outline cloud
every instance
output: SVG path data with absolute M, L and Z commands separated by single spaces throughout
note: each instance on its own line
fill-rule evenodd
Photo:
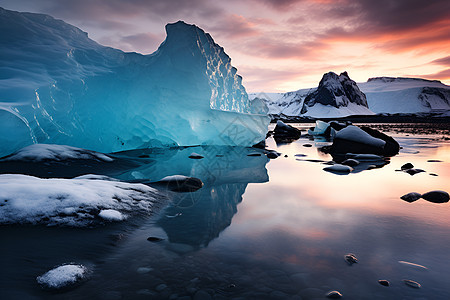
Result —
M 419 76 L 422 78 L 436 80 L 450 80 L 450 68 L 448 69 L 446 69 L 433 74 L 421 75 Z
M 235 14 L 231 14 L 226 16 L 217 22 L 210 25 L 204 26 L 209 29 L 207 30 L 219 35 L 232 39 L 252 36 L 260 34 L 260 32 L 257 28 L 257 22 L 260 20 L 252 21 L 240 15 Z
M 446 66 L 450 66 L 450 56 L 446 56 L 448 57 L 439 58 L 441 59 L 436 59 L 431 62 L 432 64 L 436 64 Z

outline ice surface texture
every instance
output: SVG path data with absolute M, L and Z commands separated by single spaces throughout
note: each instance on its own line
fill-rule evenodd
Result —
M 100 45 L 88 38 L 86 33 L 75 27 L 47 15 L 15 12 L 0 8 L 0 132 L 0 156 L 9 154 L 18 149 L 33 143 L 48 143 L 69 145 L 104 152 L 109 152 L 157 146 L 206 144 L 250 146 L 264 139 L 269 119 L 263 112 L 268 110 L 259 103 L 251 103 L 241 83 L 242 79 L 231 64 L 231 60 L 221 47 L 214 42 L 210 35 L 199 28 L 180 21 L 166 26 L 167 37 L 155 53 L 148 55 L 129 53 Z

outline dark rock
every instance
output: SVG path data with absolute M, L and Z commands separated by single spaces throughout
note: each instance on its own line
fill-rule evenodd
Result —
M 449 201 L 449 195 L 447 192 L 438 190 L 434 190 L 436 191 L 431 191 L 426 193 L 422 195 L 422 198 L 428 201 L 435 203 L 445 203 Z
M 428 162 L 443 162 L 441 160 L 431 159 L 429 160 L 426 161 Z
M 341 293 L 337 291 L 331 291 L 326 294 L 327 299 L 328 298 L 333 299 L 339 299 L 343 297 Z
M 253 148 L 264 149 L 265 149 L 266 145 L 265 140 L 263 140 L 258 143 L 252 146 Z M 266 137 L 267 139 L 267 134 Z
M 194 159 L 201 159 L 205 157 L 201 155 L 196 153 L 191 153 L 191 156 L 190 154 L 189 158 Z
M 251 153 L 247 154 L 247 156 L 261 156 L 261 154 L 259 153 Z
M 402 167 L 401 165 L 401 170 L 406 170 L 414 168 L 414 167 L 411 163 L 408 163 L 404 164 Z
M 148 237 L 147 240 L 151 242 L 160 242 L 164 240 L 163 238 L 155 237 Z
M 346 261 L 349 265 L 353 265 L 354 263 L 358 263 L 358 260 L 354 254 L 350 253 L 349 253 L 344 256 L 344 257 Z
M 302 154 L 296 154 L 293 156 L 300 157 L 305 157 L 308 155 Z
M 386 287 L 390 286 L 390 284 L 388 280 L 378 280 L 378 283 L 384 286 L 388 286 Z
M 345 160 L 344 160 L 341 164 L 353 167 L 358 165 L 359 163 L 360 162 L 354 159 L 347 159 Z
M 410 203 L 415 201 L 421 198 L 423 196 L 419 193 L 415 192 L 411 192 L 411 193 L 406 194 L 400 197 L 403 200 Z
M 278 158 L 281 154 L 277 152 L 272 150 L 272 151 L 267 152 L 266 155 L 269 159 L 274 159 Z
M 289 125 L 279 120 L 278 119 L 276 126 L 274 130 L 274 138 L 277 143 L 289 143 L 300 138 L 301 134 L 300 130 Z
M 303 144 L 303 147 L 312 147 L 312 145 L 310 144 Z
M 428 174 L 431 176 L 438 176 L 438 174 L 432 173 Z
M 412 176 L 419 173 L 425 172 L 424 170 L 420 169 L 412 168 L 414 169 L 408 169 L 404 171 Z
M 199 178 L 190 177 L 179 175 L 175 175 L 173 176 L 168 176 L 156 182 L 150 183 L 152 185 L 163 186 L 167 188 L 172 191 L 179 192 L 193 192 L 203 187 L 203 183 Z
M 396 155 L 399 151 L 399 144 L 392 138 L 376 130 L 366 127 L 347 126 L 347 127 L 338 132 L 333 140 L 333 144 L 329 147 L 322 147 L 322 151 L 330 153 L 333 155 L 338 154 L 352 153 L 359 154 L 373 154 L 385 156 L 391 156 Z M 362 133 L 364 132 L 368 134 L 368 138 L 362 137 L 366 134 Z M 376 138 L 377 140 L 371 139 L 370 137 Z M 384 141 L 384 146 L 382 142 L 378 140 Z
M 300 113 L 303 114 L 307 112 L 309 107 L 311 107 L 318 103 L 324 105 L 329 105 L 337 108 L 341 107 L 345 107 L 352 103 L 366 107 L 368 107 L 366 97 L 364 93 L 360 91 L 356 83 L 348 77 L 347 72 L 343 72 L 338 76 L 336 73 L 330 72 L 323 75 L 318 87 L 315 91 L 307 95 Z

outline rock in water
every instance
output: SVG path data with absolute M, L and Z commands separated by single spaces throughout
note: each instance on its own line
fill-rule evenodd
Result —
M 203 187 L 203 183 L 200 179 L 193 177 L 189 177 L 182 175 L 174 175 L 170 176 L 167 176 L 158 181 L 150 184 L 153 185 L 159 185 L 167 187 L 170 190 L 177 192 L 193 192 Z
M 347 253 L 344 257 L 346 261 L 349 265 L 351 265 L 355 263 L 358 263 L 358 260 L 354 254 L 350 253 L 348 255 Z
M 421 285 L 417 282 L 412 280 L 404 279 L 403 278 L 403 282 L 408 286 L 413 288 L 417 288 L 417 289 L 421 288 Z
M 166 26 L 167 37 L 155 53 L 148 55 L 129 53 L 103 46 L 88 38 L 87 33 L 60 20 L 41 14 L 16 12 L 0 8 L 0 65 L 7 70 L 0 87 L 0 156 L 8 155 L 16 150 L 35 143 L 63 144 L 106 153 L 159 146 L 212 144 L 216 145 L 249 146 L 264 140 L 270 120 L 261 104 L 250 101 L 236 69 L 231 64 L 231 59 L 209 34 L 198 27 L 180 21 Z
M 350 125 L 337 132 L 329 151 L 332 154 L 344 154 L 348 153 L 363 154 L 371 154 L 387 156 L 392 156 L 398 153 L 399 149 L 399 144 L 392 138 L 378 131 L 365 127 L 360 128 L 354 125 Z
M 419 173 L 425 172 L 425 170 L 414 168 L 410 169 L 408 169 L 404 171 L 412 176 Z
M 439 190 L 434 190 L 436 191 L 431 191 L 426 193 L 422 195 L 422 198 L 428 201 L 435 203 L 445 203 L 449 201 L 449 195 L 447 192 Z
M 323 170 L 329 172 L 337 174 L 349 174 L 353 169 L 352 167 L 345 165 L 339 164 L 335 164 L 328 167 L 323 168 Z
M 153 237 L 148 237 L 147 240 L 151 242 L 160 242 L 164 240 L 163 238 L 155 237 L 151 236 Z
M 194 152 L 190 154 L 189 157 L 189 158 L 194 159 L 201 159 L 205 157 L 197 153 Z
M 390 286 L 390 284 L 388 280 L 378 280 L 378 283 L 384 286 Z
M 401 170 L 406 170 L 414 168 L 413 164 L 409 163 L 407 163 L 401 166 Z
M 333 299 L 339 299 L 343 297 L 341 293 L 337 291 L 331 291 L 326 294 L 327 299 L 328 298 Z
M 277 143 L 288 143 L 298 139 L 301 135 L 301 131 L 298 129 L 286 124 L 280 120 L 278 120 L 276 126 L 274 130 L 274 138 Z
M 403 200 L 411 203 L 421 198 L 423 196 L 419 193 L 415 192 L 411 192 L 411 193 L 406 194 L 400 197 Z
M 346 165 L 352 167 L 357 166 L 359 163 L 360 162 L 354 159 L 348 159 L 344 160 L 341 164 Z

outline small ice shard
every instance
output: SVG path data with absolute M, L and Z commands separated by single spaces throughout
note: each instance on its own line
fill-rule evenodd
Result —
M 344 160 L 341 164 L 346 165 L 352 167 L 357 166 L 359 163 L 360 162 L 354 159 L 349 158 L 349 159 Z
M 411 203 L 421 198 L 423 196 L 419 193 L 415 192 L 411 192 L 409 193 L 404 195 L 400 197 L 403 200 Z
M 125 219 L 125 216 L 120 212 L 116 210 L 112 209 L 108 209 L 104 210 L 101 210 L 98 216 L 106 220 L 113 221 L 121 221 Z
M 349 174 L 353 169 L 352 167 L 340 164 L 336 164 L 323 168 L 323 170 L 329 172 L 341 175 L 344 174 Z
M 308 134 L 314 136 L 320 135 L 324 135 L 329 136 L 331 131 L 331 128 L 329 123 L 319 120 L 317 120 L 316 123 L 315 127 L 308 130 Z
M 448 202 L 450 198 L 448 193 L 444 191 L 439 190 L 435 190 L 426 193 L 422 195 L 422 198 L 430 202 L 437 203 L 444 203 Z
M 378 280 L 378 283 L 384 286 L 390 286 L 390 284 L 388 280 Z
M 79 282 L 85 278 L 87 273 L 87 268 L 82 265 L 71 264 L 67 264 L 55 268 L 49 271 L 42 275 L 37 277 L 37 282 L 45 288 L 56 289 L 66 288 L 71 286 Z
M 413 164 L 409 163 L 407 163 L 401 166 L 401 170 L 406 170 L 414 168 Z
M 201 159 L 205 157 L 197 153 L 194 152 L 190 154 L 189 157 L 189 158 L 194 159 Z
M 344 256 L 344 257 L 346 261 L 349 265 L 351 265 L 355 263 L 358 263 L 358 260 L 354 254 L 350 253 L 349 253 Z
M 428 270 L 428 268 L 422 265 L 418 264 L 405 261 L 399 261 L 399 263 L 405 265 L 413 267 L 419 269 Z
M 421 285 L 417 282 L 412 280 L 404 279 L 403 278 L 403 282 L 408 286 L 413 288 L 417 288 L 417 289 L 421 288 Z
M 343 296 L 340 292 L 336 291 L 331 291 L 326 294 L 327 299 L 328 298 L 333 299 L 339 299 L 343 297 Z

